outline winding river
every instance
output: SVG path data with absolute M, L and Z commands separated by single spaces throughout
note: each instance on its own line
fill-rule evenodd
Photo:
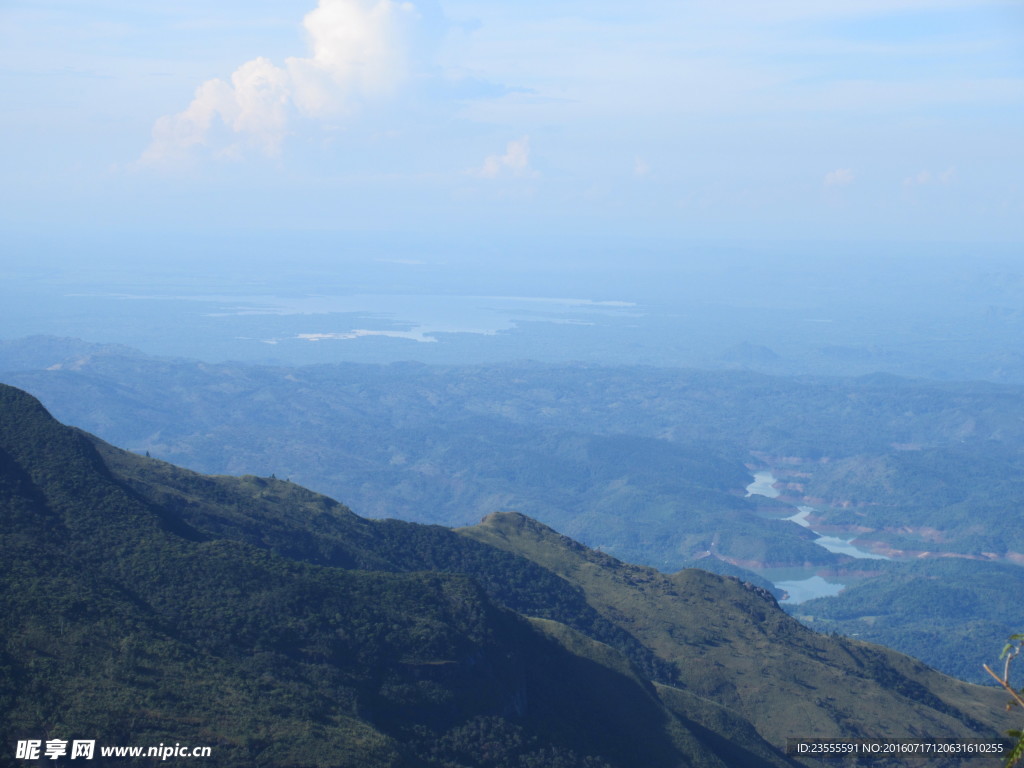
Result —
M 776 587 L 785 591 L 789 597 L 780 602 L 796 604 L 818 597 L 835 596 L 844 588 L 845 584 L 829 582 L 816 574 L 807 578 L 788 580 L 772 581 Z M 807 518 L 816 510 L 809 506 L 798 506 L 796 514 L 782 519 L 809 529 L 819 537 L 813 542 L 831 552 L 862 559 L 890 559 L 885 556 L 869 552 L 859 548 L 853 544 L 853 538 L 847 539 L 820 534 L 811 528 Z M 774 486 L 777 481 L 771 471 L 758 471 L 753 474 L 753 481 L 746 488 L 747 496 L 759 495 L 774 499 L 779 497 L 780 493 Z

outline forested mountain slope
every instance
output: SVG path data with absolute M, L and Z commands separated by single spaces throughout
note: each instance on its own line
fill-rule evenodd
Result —
M 502 514 L 466 531 L 360 518 L 338 503 L 282 480 L 204 476 L 125 452 L 53 420 L 34 398 L 4 385 L 0 389 L 0 563 L 4 653 L 0 670 L 0 708 L 10 756 L 14 739 L 91 737 L 108 744 L 174 742 L 214 745 L 218 765 L 487 766 L 577 766 L 788 765 L 781 748 L 788 736 L 990 736 L 1008 726 L 1000 692 L 959 683 L 889 650 L 813 634 L 785 615 L 770 596 L 737 581 L 689 570 L 668 577 L 588 549 L 521 515 Z

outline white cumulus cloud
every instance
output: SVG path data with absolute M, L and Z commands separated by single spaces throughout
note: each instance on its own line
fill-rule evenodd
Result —
M 361 101 L 390 91 L 399 83 L 405 71 L 406 36 L 417 15 L 412 3 L 389 0 L 319 0 L 318 6 L 303 19 L 310 51 L 307 57 L 288 57 L 281 68 L 262 56 L 238 66 L 228 82 L 216 77 L 199 86 L 191 103 L 183 111 L 158 118 L 153 128 L 151 143 L 142 156 L 142 163 L 158 163 L 173 160 L 198 147 L 207 147 L 221 154 L 239 154 L 253 150 L 272 156 L 278 153 L 296 115 L 316 119 L 346 113 Z
M 500 155 L 491 155 L 485 158 L 483 165 L 474 171 L 474 175 L 484 178 L 496 178 L 507 175 L 521 177 L 531 177 L 539 175 L 530 168 L 529 161 L 530 149 L 528 135 L 507 144 L 505 153 Z

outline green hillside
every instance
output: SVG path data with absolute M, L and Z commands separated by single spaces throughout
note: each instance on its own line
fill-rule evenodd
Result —
M 878 375 L 854 379 L 782 378 L 743 372 L 707 372 L 639 367 L 528 364 L 456 367 L 340 364 L 294 368 L 155 359 L 125 348 L 40 337 L 0 343 L 0 376 L 35 393 L 61 418 L 119 445 L 204 472 L 284 478 L 342 499 L 366 516 L 465 527 L 495 510 L 517 510 L 603 552 L 670 572 L 693 564 L 747 580 L 799 567 L 802 579 L 815 573 L 851 587 L 883 572 L 869 562 L 836 555 L 815 544 L 811 530 L 783 521 L 801 503 L 816 507 L 814 529 L 908 561 L 957 555 L 944 572 L 950 583 L 971 584 L 984 577 L 985 561 L 1023 562 L 1024 534 L 1011 513 L 1024 492 L 1024 398 L 1020 387 L 973 382 L 933 382 Z M 956 602 L 918 599 L 918 581 L 897 579 L 897 603 L 912 603 L 922 616 L 889 613 L 883 628 L 841 622 L 815 625 L 884 642 L 967 679 L 980 681 L 973 659 L 989 657 L 995 637 L 1017 628 L 1015 614 L 985 599 L 971 631 L 964 630 Z M 743 498 L 752 469 L 772 469 L 784 494 L 780 501 Z M 245 480 L 238 493 L 264 492 Z M 288 548 L 309 534 L 291 532 Z M 260 522 L 263 532 L 277 524 Z
M 450 367 L 409 364 L 375 365 L 340 364 L 288 368 L 156 359 L 121 348 L 48 338 L 0 342 L 2 380 L 36 394 L 61 418 L 118 445 L 203 472 L 287 477 L 316 491 L 343 498 L 364 515 L 464 526 L 497 509 L 515 509 L 618 557 L 672 571 L 705 554 L 719 531 L 715 554 L 745 565 L 836 565 L 836 558 L 813 544 L 808 531 L 763 518 L 742 498 L 751 463 L 793 475 L 793 496 L 811 499 L 828 525 L 894 549 L 1012 557 L 1024 551 L 1024 535 L 1004 511 L 1020 497 L 1024 463 L 1024 398 L 1020 387 L 973 382 L 933 382 L 878 375 L 855 378 L 785 378 L 742 372 L 711 372 L 643 367 L 520 364 Z
M 688 692 L 729 707 L 751 721 L 761 733 L 810 732 L 821 737 L 873 736 L 881 731 L 891 736 L 910 736 L 938 728 L 958 729 L 974 718 L 987 719 L 983 709 L 950 707 L 949 702 L 962 701 L 970 686 L 937 673 L 905 656 L 855 640 L 813 633 L 779 610 L 773 598 L 762 589 L 691 568 L 668 576 L 651 569 L 621 563 L 575 544 L 533 520 L 517 515 L 498 514 L 461 533 L 523 554 L 582 587 L 590 603 L 607 615 L 612 615 L 661 658 L 676 664 Z
M 273 515 L 275 502 L 257 492 L 238 494 L 238 481 L 205 481 L 224 488 L 221 498 L 248 498 L 256 512 L 212 520 L 184 516 L 146 499 L 107 466 L 89 438 L 52 421 L 35 400 L 5 386 L 0 393 L 0 432 L 2 436 L 4 657 L 2 691 L 5 739 L 48 738 L 95 738 L 102 744 L 190 743 L 212 745 L 219 765 L 473 766 L 478 765 L 566 766 L 724 764 L 678 715 L 661 702 L 656 689 L 617 652 L 587 653 L 579 642 L 571 652 L 558 635 L 497 604 L 468 576 L 412 568 L 404 574 L 318 565 L 215 531 L 233 517 L 243 526 Z M 325 499 L 318 500 L 323 515 L 345 524 L 355 516 Z M 281 524 L 309 524 L 310 508 Z M 382 552 L 396 545 L 383 535 Z M 772 761 L 766 746 L 759 757 Z
M 874 561 L 862 567 L 874 577 L 849 587 L 833 598 L 811 600 L 792 607 L 791 613 L 818 631 L 842 633 L 909 653 L 913 649 L 916 655 L 931 666 L 949 671 L 962 679 L 986 683 L 991 679 L 981 667 L 984 662 L 996 668 L 998 655 L 1008 636 L 1024 625 L 1024 605 L 1020 598 L 1024 588 L 1024 569 L 1018 566 L 976 561 L 967 566 L 957 559 L 936 559 L 905 563 Z M 973 650 L 980 646 L 987 648 L 987 652 L 980 656 Z
M 10 758 L 16 739 L 85 738 L 109 745 L 175 743 L 212 746 L 218 766 L 607 766 L 752 766 L 793 764 L 780 750 L 789 736 L 989 736 L 1009 726 L 1000 692 L 959 683 L 885 649 L 814 634 L 783 613 L 764 590 L 695 570 L 667 576 L 594 552 L 521 515 L 500 513 L 465 531 L 358 517 L 339 504 L 284 480 L 204 476 L 118 450 L 53 420 L 35 399 L 11 387 L 0 387 L 0 607 L 4 617 L 0 664 L 0 716 Z

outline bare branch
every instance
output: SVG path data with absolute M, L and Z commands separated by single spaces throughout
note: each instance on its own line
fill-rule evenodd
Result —
M 990 667 L 986 664 L 983 664 L 983 668 L 1009 693 L 1020 706 L 1024 707 L 1024 698 L 1016 691 L 1012 687 L 1009 683 L 1007 678 L 1002 678 L 992 671 Z

